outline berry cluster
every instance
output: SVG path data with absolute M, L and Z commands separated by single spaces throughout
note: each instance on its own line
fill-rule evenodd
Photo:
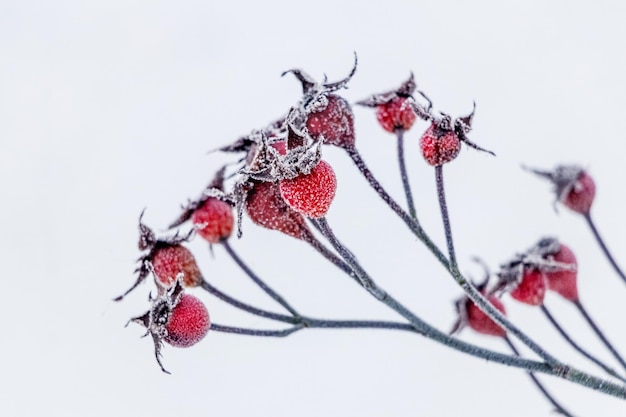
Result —
M 301 99 L 287 110 L 284 116 L 267 126 L 253 131 L 218 150 L 227 154 L 239 154 L 235 162 L 221 168 L 197 199 L 189 201 L 178 218 L 168 228 L 178 229 L 190 221 L 191 231 L 160 238 L 139 218 L 139 248 L 143 253 L 138 262 L 137 279 L 131 288 L 115 300 L 121 300 L 149 276 L 153 276 L 157 291 L 146 313 L 131 320 L 145 327 L 153 339 L 157 361 L 161 365 L 162 342 L 178 347 L 193 346 L 210 330 L 257 336 L 283 337 L 306 328 L 386 328 L 416 333 L 468 354 L 528 370 L 532 379 L 559 412 L 570 415 L 544 388 L 531 370 L 550 374 L 625 399 L 626 389 L 563 364 L 509 321 L 501 298 L 506 292 L 517 301 L 542 308 L 548 318 L 575 348 L 613 377 L 626 381 L 623 376 L 581 348 L 559 326 L 544 304 L 545 291 L 554 291 L 577 306 L 601 339 L 626 370 L 626 364 L 591 319 L 581 303 L 577 286 L 577 260 L 570 248 L 555 238 L 544 238 L 500 267 L 495 284 L 490 287 L 488 270 L 484 282 L 475 285 L 460 274 L 456 258 L 443 181 L 443 166 L 458 157 L 462 142 L 473 149 L 492 154 L 469 140 L 475 109 L 467 116 L 454 118 L 443 112 L 434 112 L 431 100 L 417 88 L 413 74 L 396 89 L 371 96 L 355 104 L 374 108 L 380 126 L 397 137 L 399 166 L 406 199 L 406 211 L 384 189 L 367 166 L 356 147 L 354 117 L 350 104 L 337 93 L 347 85 L 358 67 L 356 61 L 348 76 L 336 82 L 318 82 L 300 69 L 285 71 L 301 82 L 303 93 Z M 514 355 L 506 355 L 464 342 L 438 330 L 419 317 L 379 286 L 332 230 L 326 218 L 336 192 L 338 180 L 332 167 L 322 156 L 324 146 L 334 146 L 344 150 L 373 189 L 416 237 L 427 247 L 466 293 L 456 303 L 458 318 L 452 333 L 457 333 L 467 325 L 477 332 L 505 339 Z M 244 212 L 255 225 L 280 232 L 306 243 L 402 318 L 402 322 L 324 320 L 303 315 L 253 272 L 235 252 L 229 239 L 236 226 L 238 238 L 242 236 L 242 220 Z M 191 251 L 184 245 L 197 234 L 211 246 L 220 245 L 249 278 L 289 313 L 281 314 L 255 307 L 217 289 L 204 278 Z M 428 123 L 419 140 L 422 157 L 434 170 L 448 254 L 437 247 L 419 223 L 405 164 L 403 146 L 404 134 L 420 120 Z M 584 169 L 573 166 L 560 166 L 553 172 L 530 170 L 554 182 L 558 201 L 586 218 L 616 270 L 621 273 L 599 236 L 589 216 L 595 193 L 594 182 Z M 192 288 L 200 288 L 245 312 L 289 325 L 282 330 L 263 330 L 219 325 L 210 321 L 207 310 L 199 299 L 184 292 Z M 544 361 L 532 366 L 519 355 L 512 338 L 523 343 Z M 333 249 L 317 238 L 320 233 Z

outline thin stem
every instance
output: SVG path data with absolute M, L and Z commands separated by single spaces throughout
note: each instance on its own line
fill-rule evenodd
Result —
M 445 194 L 445 190 L 443 176 L 443 165 L 435 166 L 436 185 L 438 197 L 449 255 L 450 264 L 449 268 L 450 272 L 472 301 L 484 312 L 497 323 L 521 341 L 542 358 L 548 362 L 556 366 L 560 364 L 556 358 L 549 354 L 540 346 L 508 321 L 501 312 L 494 308 L 474 286 L 462 277 L 458 268 L 453 241 L 451 227 Z
M 616 272 L 626 284 L 626 275 L 617 264 L 617 263 L 610 252 L 603 239 L 600 235 L 590 213 L 588 213 L 583 215 L 591 230 L 597 242 L 610 263 Z
M 270 287 L 248 267 L 233 249 L 227 240 L 220 241 L 221 242 L 226 251 L 240 268 L 267 294 L 294 316 L 299 316 L 299 314 L 287 301 Z
M 626 378 L 623 377 L 617 373 L 617 372 L 588 352 L 575 342 L 564 329 L 556 320 L 544 303 L 541 307 L 541 309 L 545 316 L 566 341 L 576 350 L 589 360 L 597 365 L 610 375 L 617 378 L 623 382 L 626 382 Z
M 622 366 L 626 370 L 626 363 L 622 357 L 608 340 L 606 337 L 596 324 L 594 320 L 590 316 L 580 301 L 579 300 L 573 302 L 576 306 L 587 322 L 599 338 Z
M 439 204 L 443 222 L 449 257 L 450 265 L 450 269 L 454 271 L 458 271 L 458 267 L 454 247 L 448 210 L 447 207 L 443 177 L 443 165 L 437 165 L 435 169 L 436 184 Z
M 220 325 L 212 322 L 211 326 L 211 330 L 221 332 L 244 335 L 263 337 L 285 337 L 290 335 L 306 327 L 303 323 L 297 324 L 292 327 L 286 329 L 278 330 L 261 330 L 246 328 L 227 326 Z
M 341 270 L 352 278 L 358 283 L 360 283 L 357 276 L 350 266 L 320 242 L 313 234 L 309 233 L 304 235 L 303 239 L 308 243 L 319 253 L 329 261 L 336 266 Z M 317 222 L 312 220 L 311 222 L 315 225 L 316 228 L 321 231 Z
M 505 355 L 463 342 L 440 331 L 421 319 L 396 300 L 388 293 L 377 286 L 347 249 L 341 248 L 342 244 L 333 236 L 326 236 L 333 245 L 337 245 L 336 250 L 343 256 L 349 256 L 344 258 L 357 274 L 365 274 L 360 279 L 369 283 L 373 287 L 368 291 L 382 302 L 408 320 L 415 329 L 426 337 L 458 351 L 480 358 L 511 366 L 517 367 L 529 371 L 546 373 L 621 399 L 626 399 L 626 387 L 612 383 L 563 364 L 554 359 L 550 362 L 546 363 L 525 360 L 515 356 Z M 324 218 L 315 220 L 322 231 L 333 234 Z M 490 305 L 472 285 L 471 289 Z M 378 298 L 379 294 L 383 294 L 383 299 Z
M 574 416 L 568 411 L 559 403 L 553 397 L 540 382 L 532 372 L 528 372 L 528 374 L 534 383 L 537 387 L 554 407 L 556 408 L 556 412 L 565 416 L 572 417 Z M 520 356 L 519 352 L 515 346 L 512 342 L 508 337 L 504 337 L 504 339 L 507 344 L 511 349 L 516 356 Z
M 413 219 L 417 221 L 417 216 L 410 185 L 407 173 L 404 154 L 404 129 L 400 128 L 396 130 L 398 159 L 401 177 L 405 194 L 407 201 L 407 205 L 410 215 Z
M 242 302 L 222 292 L 203 279 L 200 287 L 218 298 L 231 305 L 242 310 L 255 315 L 269 319 L 294 324 L 298 322 L 298 318 L 271 312 L 257 308 Z

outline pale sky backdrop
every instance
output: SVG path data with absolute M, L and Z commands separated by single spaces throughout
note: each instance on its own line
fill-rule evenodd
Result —
M 143 285 L 121 304 L 110 301 L 134 281 L 138 214 L 147 206 L 145 222 L 160 231 L 178 215 L 180 204 L 197 195 L 226 157 L 208 152 L 274 120 L 298 100 L 301 90 L 295 78 L 279 76 L 286 69 L 301 67 L 317 78 L 340 79 L 351 69 L 354 50 L 359 56 L 358 72 L 343 95 L 352 102 L 399 85 L 413 70 L 418 86 L 429 94 L 437 109 L 464 116 L 477 103 L 472 140 L 497 153 L 497 159 L 464 147 L 458 159 L 445 168 L 453 231 L 462 271 L 480 276 L 470 257 L 481 256 L 493 269 L 546 234 L 558 236 L 579 255 L 581 298 L 615 345 L 626 353 L 624 323 L 626 289 L 603 258 L 582 219 L 564 209 L 555 214 L 549 185 L 520 170 L 521 163 L 548 168 L 565 161 L 583 164 L 597 181 L 597 196 L 592 214 L 621 264 L 626 267 L 624 180 L 626 176 L 623 117 L 626 112 L 626 2 L 524 1 L 251 2 L 173 1 L 0 1 L 0 181 L 4 235 L 0 241 L 4 294 L 0 307 L 3 320 L 0 353 L 0 415 L 5 416 L 359 416 L 454 416 L 509 417 L 550 416 L 551 408 L 523 372 L 463 355 L 415 335 L 383 331 L 307 330 L 283 339 L 262 339 L 211 332 L 202 343 L 188 349 L 165 348 L 163 361 L 173 375 L 164 375 L 155 363 L 151 342 L 138 326 L 123 327 L 129 317 L 145 312 L 150 285 Z M 461 294 L 451 278 L 369 189 L 342 151 L 328 150 L 323 155 L 336 169 L 339 186 L 327 220 L 379 283 L 427 321 L 446 331 L 454 321 L 453 301 Z M 232 239 L 233 248 L 265 279 L 304 313 L 315 317 L 400 320 L 301 243 L 277 233 L 258 229 L 245 219 L 243 240 Z M 379 180 L 403 204 L 393 137 L 378 126 L 371 109 L 354 108 L 358 146 Z M 421 220 L 435 241 L 445 248 L 432 171 L 423 161 L 416 142 L 427 125 L 419 122 L 407 135 L 407 162 Z M 191 246 L 206 277 L 221 288 L 257 306 L 281 311 L 235 267 L 220 246 L 213 257 L 199 238 Z M 552 353 L 599 376 L 601 372 L 567 347 L 546 323 L 538 309 L 519 305 L 504 297 L 510 318 Z M 625 402 L 543 375 L 546 386 L 578 416 L 620 416 L 626 414 Z M 571 306 L 550 293 L 545 300 L 583 345 L 617 367 Z M 269 329 L 273 324 L 242 313 L 198 290 L 216 323 Z M 461 338 L 506 353 L 507 348 L 501 341 L 463 331 Z

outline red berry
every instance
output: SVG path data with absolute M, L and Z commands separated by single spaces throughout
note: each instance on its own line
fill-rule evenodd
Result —
M 291 207 L 305 216 L 312 218 L 319 218 L 325 216 L 329 209 L 335 195 L 337 184 L 336 177 L 332 168 L 329 164 L 322 160 L 317 164 L 308 175 L 300 175 L 292 179 L 287 179 L 280 181 L 280 191 L 284 199 Z
M 231 234 L 234 227 L 234 218 L 232 208 L 229 204 L 216 198 L 210 197 L 194 210 L 191 216 L 192 222 L 197 228 L 198 234 L 210 243 L 217 243 L 224 239 L 227 239 Z
M 549 289 L 558 293 L 566 299 L 575 302 L 579 300 L 579 297 L 577 285 L 577 270 L 561 270 L 559 271 L 548 271 L 544 272 L 547 283 Z M 570 248 L 560 243 L 559 249 L 555 254 L 548 256 L 548 259 L 557 262 L 577 267 L 577 260 Z
M 514 289 L 510 291 L 511 297 L 523 303 L 535 306 L 543 305 L 543 302 L 546 290 L 546 279 L 543 272 L 535 268 L 530 269 L 525 267 L 521 280 Z
M 490 318 L 472 302 L 468 300 L 467 305 L 467 324 L 475 331 L 482 334 L 504 337 L 507 332 Z M 498 310 L 505 315 L 506 313 L 503 303 L 495 296 L 490 296 L 486 299 Z
M 394 99 L 377 107 L 376 114 L 377 119 L 381 126 L 387 131 L 393 133 L 397 130 L 401 129 L 405 131 L 409 130 L 415 121 L 417 116 L 405 97 L 395 97 Z
M 454 159 L 459 153 L 461 149 L 461 141 L 454 131 L 441 129 L 436 123 L 433 123 L 422 136 L 420 140 L 420 147 L 424 158 L 430 165 L 437 166 L 447 163 Z
M 193 287 L 198 286 L 202 282 L 203 278 L 195 259 L 192 253 L 185 247 L 179 244 L 173 245 L 162 244 L 157 245 L 150 259 L 157 279 L 166 287 L 170 287 L 175 282 L 176 278 L 180 273 L 184 273 L 183 280 L 184 287 Z
M 318 140 L 323 136 L 325 144 L 335 145 L 342 148 L 349 149 L 354 148 L 355 138 L 353 116 L 350 106 L 346 100 L 334 94 L 329 94 L 324 97 L 327 101 L 326 105 L 320 108 L 316 108 L 307 116 L 306 125 L 308 132 L 314 140 Z
M 197 343 L 205 337 L 210 328 L 210 319 L 208 311 L 202 302 L 198 298 L 184 293 L 178 302 L 171 311 L 171 314 L 165 326 L 167 333 L 163 340 L 175 347 L 189 347 Z
M 593 179 L 588 175 L 586 171 L 581 171 L 578 177 L 571 186 L 568 192 L 561 197 L 561 202 L 570 209 L 580 214 L 589 214 L 595 196 L 596 188 Z
M 281 141 L 275 142 L 271 144 L 272 147 L 277 150 L 280 155 L 286 155 L 287 151 L 287 142 L 283 140 L 284 141 Z
M 310 234 L 303 216 L 292 208 L 283 200 L 278 183 L 266 182 L 254 182 L 252 188 L 247 194 L 245 207 L 248 215 L 254 223 L 271 230 L 276 230 L 298 239 L 302 239 L 306 236 Z

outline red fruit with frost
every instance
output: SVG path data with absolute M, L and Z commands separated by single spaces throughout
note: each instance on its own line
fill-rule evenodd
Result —
M 283 198 L 292 208 L 305 216 L 312 218 L 320 218 L 326 215 L 334 198 L 337 185 L 335 173 L 330 165 L 321 159 L 318 164 L 313 168 L 309 174 L 304 175 L 300 175 L 292 179 L 287 179 L 280 181 L 280 191 Z
M 455 131 L 442 129 L 434 122 L 420 138 L 420 146 L 423 157 L 430 165 L 437 166 L 442 165 L 453 160 L 459 153 L 461 149 L 461 142 Z
M 154 300 L 150 310 L 143 314 L 130 320 L 145 327 L 153 340 L 156 359 L 162 370 L 167 373 L 161 362 L 161 349 L 164 342 L 176 347 L 189 347 L 201 341 L 207 334 L 211 326 L 209 314 L 205 306 L 198 298 L 184 293 L 182 282 L 182 274 L 179 274 L 173 286 L 162 292 Z
M 307 116 L 306 121 L 306 125 L 308 132 L 314 140 L 318 140 L 323 136 L 325 144 L 335 145 L 342 148 L 349 149 L 353 148 L 355 143 L 354 122 L 354 117 L 350 106 L 346 100 L 341 97 L 334 94 L 327 94 L 321 100 L 326 101 L 325 105 L 321 105 L 315 108 Z
M 185 247 L 179 244 L 173 245 L 157 245 L 150 260 L 154 269 L 155 276 L 163 286 L 169 287 L 175 282 L 176 278 L 180 273 L 184 274 L 182 279 L 184 287 L 192 287 L 199 286 L 203 279 L 201 272 L 192 253 Z
M 230 237 L 234 227 L 234 217 L 232 207 L 227 203 L 216 198 L 209 198 L 193 211 L 191 219 L 196 228 L 198 234 L 210 243 L 214 244 Z
M 266 182 L 255 182 L 247 195 L 245 205 L 246 211 L 251 220 L 256 224 L 271 230 L 276 230 L 298 239 L 303 239 L 306 235 L 310 234 L 303 216 L 292 208 L 283 200 L 278 183 Z
M 467 324 L 475 331 L 482 334 L 503 337 L 506 335 L 506 331 L 490 318 L 472 302 L 468 300 L 467 305 Z M 502 302 L 496 296 L 490 296 L 486 298 L 494 307 L 502 313 L 506 314 L 505 308 Z
M 579 297 L 577 285 L 577 270 L 560 270 L 558 271 L 548 271 L 544 272 L 547 283 L 549 289 L 556 292 L 568 300 L 575 302 L 579 300 Z M 572 250 L 568 247 L 566 245 L 560 244 L 559 249 L 555 254 L 548 256 L 548 259 L 557 262 L 577 267 L 577 260 Z
M 568 192 L 562 196 L 561 201 L 565 206 L 574 211 L 581 214 L 589 214 L 592 205 L 594 200 L 596 189 L 595 183 L 586 171 L 582 171 Z
M 271 144 L 272 147 L 277 150 L 280 155 L 286 155 L 287 151 L 287 142 L 285 141 L 279 141 Z
M 206 335 L 210 328 L 210 319 L 208 311 L 202 302 L 198 298 L 184 293 L 173 309 L 165 327 L 167 334 L 163 340 L 169 344 L 176 347 L 189 347 L 201 341 Z
M 411 128 L 417 117 L 416 113 L 407 101 L 407 98 L 403 97 L 395 97 L 394 99 L 377 107 L 376 114 L 377 119 L 381 126 L 387 131 L 393 133 L 397 130 L 402 130 L 406 131 Z
M 514 289 L 513 288 L 510 292 L 511 297 L 523 303 L 535 306 L 542 305 L 546 290 L 546 279 L 544 273 L 538 269 L 533 268 L 531 269 L 525 268 L 521 280 Z

